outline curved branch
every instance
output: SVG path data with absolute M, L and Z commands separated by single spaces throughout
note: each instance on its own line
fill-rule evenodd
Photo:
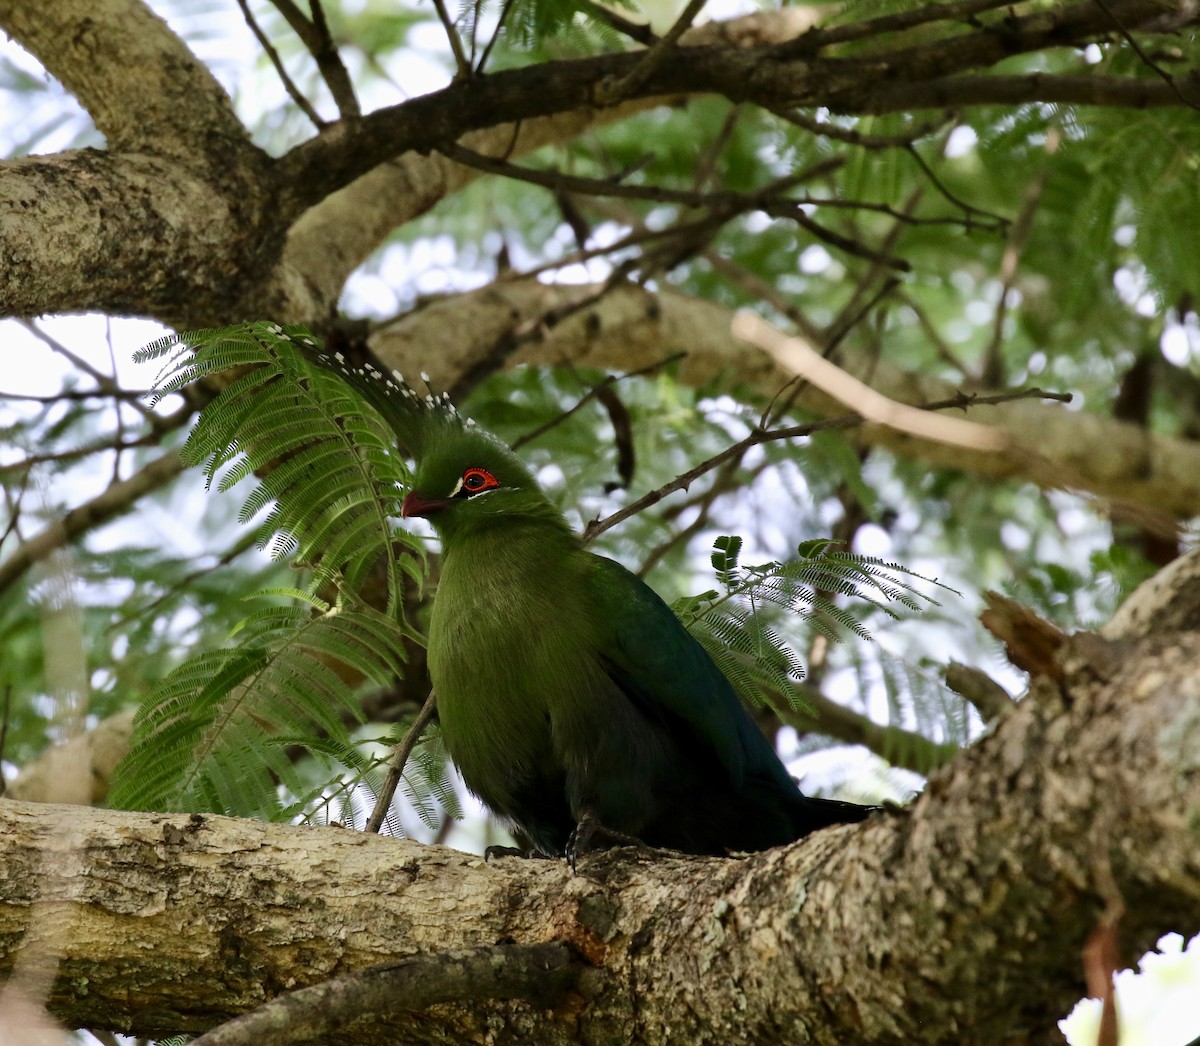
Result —
M 194 1040 L 192 1046 L 285 1046 L 303 1039 L 327 1037 L 366 1013 L 383 1017 L 399 1012 L 422 1010 L 436 1003 L 484 1002 L 495 999 L 521 999 L 547 1008 L 578 983 L 581 967 L 566 944 L 547 943 L 528 945 L 504 945 L 430 953 L 346 975 L 282 995 Z
M 182 40 L 141 0 L 0 0 L 0 27 L 37 58 L 87 110 L 113 150 L 134 150 L 183 156 L 204 147 L 210 137 L 249 141 L 248 133 L 234 113 L 231 100 L 212 73 L 190 52 Z
M 656 293 L 622 285 L 600 299 L 593 285 L 549 285 L 524 280 L 497 284 L 430 304 L 376 333 L 371 347 L 387 366 L 406 372 L 428 370 L 436 387 L 447 388 L 481 366 L 570 363 L 630 372 L 677 350 L 686 353 L 677 370 L 678 380 L 694 387 L 706 387 L 735 375 L 739 388 L 768 402 L 791 377 L 764 353 L 736 341 L 730 332 L 732 313 L 721 306 L 668 291 Z M 858 437 L 899 455 L 993 479 L 1029 481 L 1049 489 L 1075 489 L 1105 498 L 1138 504 L 1184 518 L 1200 514 L 1200 444 L 1156 433 L 1110 418 L 1031 401 L 1016 401 L 980 409 L 975 419 L 1007 430 L 1015 450 L 999 455 L 917 440 L 875 424 L 861 428 Z M 845 357 L 838 364 L 893 400 L 916 404 L 952 399 L 960 389 L 936 377 L 905 371 L 883 360 Z M 844 405 L 809 387 L 795 401 L 798 408 L 829 418 L 844 415 Z M 551 327 L 538 323 L 546 313 L 565 317 Z M 440 346 L 436 359 L 427 353 L 430 343 Z M 574 302 L 588 302 L 585 308 L 569 312 Z
M 1131 29 L 1164 16 L 1158 0 L 1123 0 L 1104 9 L 1086 0 L 1018 17 L 1005 15 L 995 22 L 915 46 L 850 58 L 794 57 L 790 43 L 741 49 L 721 46 L 686 46 L 636 84 L 627 79 L 641 66 L 645 51 L 543 63 L 456 82 L 446 88 L 367 115 L 360 120 L 330 126 L 279 160 L 284 189 L 280 202 L 282 214 L 293 216 L 395 155 L 408 150 L 425 152 L 458 139 L 466 132 L 497 125 L 501 120 L 525 120 L 570 110 L 606 107 L 603 84 L 629 83 L 629 96 L 645 99 L 696 93 L 716 93 L 736 102 L 751 102 L 769 107 L 822 105 L 839 112 L 877 112 L 898 87 L 948 77 L 968 69 L 983 68 L 1017 54 L 1081 44 L 1112 28 L 1112 11 Z M 1200 16 L 1194 11 L 1183 18 L 1192 22 Z

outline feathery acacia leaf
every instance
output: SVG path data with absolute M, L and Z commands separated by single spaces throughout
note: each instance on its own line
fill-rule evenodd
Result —
M 896 606 L 916 613 L 925 603 L 936 605 L 936 600 L 914 587 L 916 581 L 952 590 L 933 579 L 915 573 L 899 564 L 842 551 L 829 539 L 801 543 L 794 560 L 749 566 L 739 563 L 742 538 L 725 534 L 715 539 L 711 561 L 723 591 L 712 590 L 677 601 L 673 608 L 743 697 L 755 704 L 769 703 L 769 694 L 781 694 L 797 709 L 805 704 L 794 684 L 804 677 L 803 662 L 776 625 L 790 616 L 800 616 L 826 637 L 839 641 L 847 632 L 867 641 L 872 637 L 852 608 L 837 604 L 834 595 L 865 603 L 893 618 L 900 616 Z

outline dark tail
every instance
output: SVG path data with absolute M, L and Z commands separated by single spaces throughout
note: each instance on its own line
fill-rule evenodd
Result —
M 863 805 L 817 797 L 799 795 L 792 809 L 792 815 L 797 838 L 817 830 L 831 825 L 861 822 L 874 813 L 880 811 L 882 807 L 870 805 Z

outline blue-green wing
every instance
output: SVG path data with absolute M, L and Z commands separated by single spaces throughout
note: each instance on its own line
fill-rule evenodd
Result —
M 591 555 L 591 596 L 598 610 L 595 643 L 608 675 L 648 719 L 665 724 L 677 737 L 681 727 L 694 743 L 710 749 L 728 773 L 735 788 L 741 789 L 747 774 L 772 778 L 789 790 L 796 788 L 769 744 L 750 717 L 730 683 L 662 599 L 638 577 L 613 560 Z

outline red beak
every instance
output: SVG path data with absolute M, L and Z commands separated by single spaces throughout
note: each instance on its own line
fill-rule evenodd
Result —
M 444 508 L 447 503 L 446 499 L 428 497 L 414 490 L 408 493 L 402 502 L 401 511 L 401 518 L 418 517 L 423 517 L 434 511 Z

